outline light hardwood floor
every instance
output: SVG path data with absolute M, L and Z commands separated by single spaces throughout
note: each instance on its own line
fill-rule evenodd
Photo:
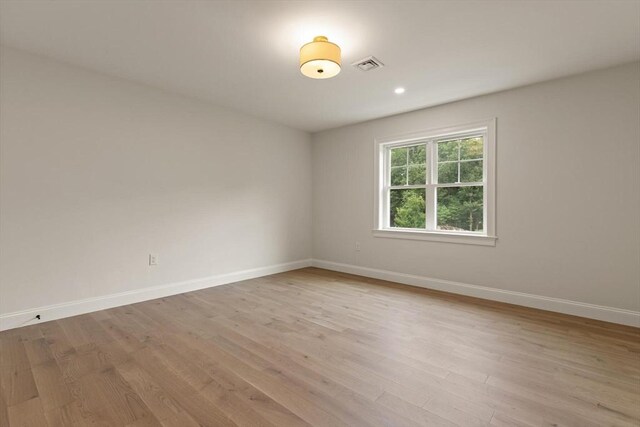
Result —
M 1 380 L 0 426 L 78 426 L 82 425 L 127 426 L 302 426 L 419 426 L 576 426 L 640 426 L 640 330 L 595 321 L 431 291 L 310 268 L 27 327 L 0 333 Z

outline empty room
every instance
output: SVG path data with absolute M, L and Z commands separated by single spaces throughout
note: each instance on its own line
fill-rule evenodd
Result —
M 0 427 L 383 426 L 573 426 L 640 427 L 640 0 L 275 1 L 271 0 L 0 0 Z

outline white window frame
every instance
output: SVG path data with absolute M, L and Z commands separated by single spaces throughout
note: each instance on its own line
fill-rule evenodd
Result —
M 377 237 L 406 239 L 494 246 L 497 239 L 495 215 L 496 141 L 496 117 L 480 121 L 457 126 L 428 130 L 407 134 L 375 139 L 375 215 L 373 235 Z M 436 188 L 445 186 L 454 187 L 481 184 L 475 183 L 436 184 L 437 176 L 437 151 L 435 140 L 452 137 L 461 137 L 481 134 L 483 138 L 483 206 L 483 232 L 465 232 L 436 230 L 436 214 L 433 203 L 427 203 L 427 222 L 425 230 L 390 227 L 388 223 L 389 219 L 388 177 L 390 161 L 389 156 L 390 148 L 415 144 L 427 143 L 427 185 L 407 186 L 403 188 L 426 188 L 427 200 L 434 200 Z

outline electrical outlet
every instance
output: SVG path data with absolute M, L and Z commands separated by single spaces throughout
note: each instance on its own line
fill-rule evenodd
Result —
M 356 251 L 360 251 L 361 247 L 361 246 L 360 242 L 356 241 L 355 244 L 355 249 Z
M 155 254 L 149 254 L 149 265 L 152 266 L 158 265 L 158 256 Z

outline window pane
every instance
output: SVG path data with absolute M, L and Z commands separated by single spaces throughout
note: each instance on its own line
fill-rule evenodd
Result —
M 439 142 L 437 146 L 438 148 L 438 162 L 445 161 L 458 161 L 458 154 L 459 140 L 453 140 L 449 141 Z
M 404 228 L 425 228 L 425 189 L 399 189 L 395 190 L 390 190 L 390 226 Z
M 422 144 L 416 146 L 408 147 L 409 153 L 409 164 L 426 164 L 426 144 Z
M 483 178 L 483 161 L 482 160 L 478 161 L 460 162 L 460 182 L 481 182 Z
M 390 175 L 390 185 L 394 186 L 399 185 L 407 185 L 407 167 L 392 167 Z
M 467 138 L 461 141 L 461 160 L 474 159 L 483 159 L 483 137 L 475 137 L 473 138 Z
M 391 166 L 405 166 L 407 163 L 407 148 L 405 147 L 403 148 L 397 148 L 391 149 Z
M 409 166 L 408 171 L 408 185 L 422 185 L 426 184 L 426 165 L 416 165 L 412 166 Z
M 437 227 L 439 230 L 462 231 L 483 231 L 483 186 L 473 186 L 471 187 L 446 187 L 437 189 Z
M 458 162 L 451 162 L 449 163 L 442 163 L 438 164 L 438 183 L 454 183 L 458 182 Z

